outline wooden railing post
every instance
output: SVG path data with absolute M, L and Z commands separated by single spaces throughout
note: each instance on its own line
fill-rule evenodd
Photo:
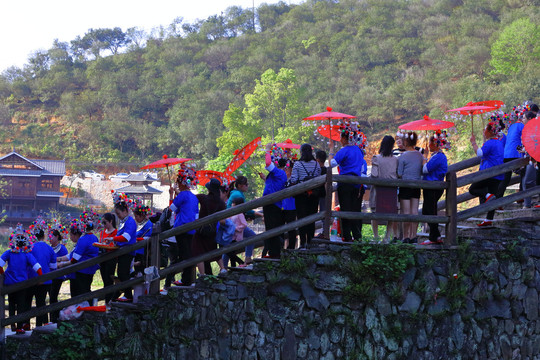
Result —
M 326 239 L 330 239 L 331 214 L 332 208 L 333 185 L 332 182 L 332 166 L 327 167 L 325 190 L 326 188 L 325 205 L 325 213 L 323 229 L 323 237 Z
M 447 183 L 448 181 L 448 186 L 446 190 L 446 214 L 449 218 L 449 221 L 446 225 L 445 230 L 446 236 L 445 245 L 456 245 L 457 241 L 456 239 L 457 235 L 457 177 L 456 172 L 448 172 L 446 178 Z
M 150 266 L 155 266 L 159 272 L 160 266 L 160 261 L 161 257 L 159 236 L 155 235 L 150 237 L 150 255 L 151 253 L 150 262 Z M 160 289 L 160 278 L 151 282 L 149 292 L 151 294 L 155 294 L 159 293 Z

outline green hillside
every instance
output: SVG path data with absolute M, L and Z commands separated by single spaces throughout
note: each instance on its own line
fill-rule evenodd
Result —
M 242 143 L 237 133 L 259 131 L 268 138 L 274 129 L 278 138 L 308 139 L 313 133 L 299 128 L 302 117 L 333 107 L 337 111 L 357 115 L 370 141 L 385 131 L 394 132 L 397 124 L 421 118 L 425 114 L 441 118 L 446 110 L 473 101 L 497 99 L 513 106 L 525 100 L 540 101 L 540 53 L 539 0 L 311 0 L 299 5 L 262 5 L 254 11 L 233 7 L 224 13 L 193 24 L 177 21 L 148 35 L 137 29 L 92 29 L 68 43 L 55 42 L 49 50 L 36 52 L 24 67 L 7 69 L 0 77 L 0 153 L 14 148 L 29 157 L 60 158 L 81 162 L 145 162 L 156 160 L 162 155 L 191 157 L 203 164 L 221 154 L 225 157 Z

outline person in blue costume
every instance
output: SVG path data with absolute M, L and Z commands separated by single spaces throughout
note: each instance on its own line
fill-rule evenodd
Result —
M 57 269 L 56 254 L 50 245 L 45 242 L 45 230 L 47 226 L 46 222 L 39 218 L 30 226 L 30 231 L 33 233 L 37 240 L 33 245 L 31 253 L 36 259 L 40 265 L 43 274 L 46 274 Z M 53 280 L 48 280 L 41 284 L 35 285 L 27 289 L 27 308 L 31 308 L 33 298 L 35 297 L 36 308 L 38 308 L 46 306 L 46 297 L 50 289 Z M 41 326 L 49 322 L 48 314 L 44 314 L 36 317 L 36 326 Z M 29 268 L 28 276 L 30 279 L 39 275 L 31 268 Z
M 136 241 L 140 241 L 151 238 L 152 233 L 153 223 L 148 219 L 152 212 L 149 206 L 146 206 L 141 200 L 138 201 L 133 210 L 134 218 L 137 224 Z M 147 255 L 148 257 L 148 245 L 145 250 L 144 247 L 135 251 L 134 270 L 136 274 L 140 273 L 142 275 L 144 269 L 147 265 L 146 260 Z
M 503 162 L 506 163 L 523 157 L 523 153 L 519 153 L 518 149 L 522 147 L 521 135 L 526 121 L 524 121 L 524 114 L 515 114 L 515 121 L 509 126 L 503 151 L 504 157 Z M 496 196 L 499 198 L 504 196 L 507 187 L 510 182 L 512 175 L 512 171 L 504 173 L 504 177 L 500 183 Z M 520 178 L 520 192 L 522 189 L 522 181 L 525 175 L 525 167 L 518 170 Z M 492 117 L 492 121 L 500 121 L 501 125 L 504 126 L 501 119 Z
M 283 220 L 284 224 L 288 224 L 297 220 L 295 201 L 294 197 L 290 197 L 282 200 L 282 208 Z M 297 237 L 298 234 L 296 229 L 293 229 L 288 232 L 287 237 L 287 249 L 296 249 Z M 290 179 L 292 173 L 293 161 L 289 158 L 284 168 L 286 174 L 288 179 Z
M 10 236 L 10 248 L 0 256 L 0 274 L 4 274 L 4 286 L 12 285 L 24 281 L 28 279 L 28 267 L 31 267 L 38 275 L 42 275 L 41 267 L 35 258 L 31 253 L 32 247 L 30 239 L 34 236 L 22 230 L 22 225 L 19 225 L 15 231 Z M 26 299 L 25 298 L 26 290 L 24 289 L 8 294 L 8 309 L 10 317 L 28 311 Z M 24 323 L 20 322 L 12 326 L 12 330 L 19 334 L 24 334 L 26 329 L 30 329 L 29 323 Z M 7 267 L 5 273 L 3 268 L 7 263 Z
M 113 195 L 114 211 L 119 221 L 118 230 L 115 237 L 110 238 L 106 238 L 107 241 L 113 240 L 117 246 L 121 247 L 134 244 L 136 243 L 136 239 L 137 225 L 135 220 L 130 215 L 130 208 L 135 205 L 133 199 L 128 198 L 127 194 L 114 192 Z M 129 280 L 131 267 L 135 255 L 134 251 L 120 256 L 119 255 L 117 265 L 117 275 L 120 281 L 123 282 Z M 128 302 L 133 302 L 132 288 L 128 288 L 124 290 L 124 296 L 117 298 L 117 301 Z
M 331 167 L 339 166 L 340 175 L 345 175 L 361 177 L 363 172 L 364 154 L 361 148 L 366 146 L 367 142 L 363 133 L 359 130 L 355 124 L 345 124 L 341 129 L 341 133 L 340 142 L 342 147 L 331 161 Z M 341 211 L 361 212 L 362 208 L 362 195 L 363 197 L 362 185 L 356 184 L 338 183 L 337 192 Z M 350 242 L 354 240 L 360 240 L 362 236 L 362 221 L 354 219 L 342 219 L 342 233 L 344 242 Z
M 79 219 L 74 219 L 71 224 L 69 233 L 70 239 L 76 245 L 69 255 L 62 258 L 58 258 L 59 261 L 58 266 L 59 268 L 94 258 L 99 255 L 99 249 L 93 246 L 94 243 L 98 242 L 98 238 L 93 234 L 94 226 L 94 218 L 98 215 L 94 213 L 84 212 Z M 72 297 L 91 292 L 91 286 L 95 272 L 100 268 L 98 264 L 75 271 L 74 278 L 70 279 L 70 291 Z
M 431 181 L 444 181 L 445 176 L 448 169 L 448 163 L 447 158 L 442 149 L 449 149 L 450 147 L 446 137 L 446 133 L 439 130 L 435 135 L 430 137 L 429 142 L 429 152 L 432 154 L 429 160 L 424 164 L 422 169 L 424 180 Z M 437 215 L 437 203 L 445 190 L 439 189 L 423 189 L 423 196 L 424 200 L 422 210 L 422 215 Z M 424 245 L 437 244 L 442 244 L 441 235 L 439 231 L 437 223 L 428 223 L 429 229 L 429 239 L 420 244 Z
M 199 215 L 199 202 L 196 196 L 190 189 L 196 187 L 198 183 L 195 170 L 185 167 L 178 170 L 175 189 L 170 188 L 170 210 L 175 213 L 174 227 L 178 227 L 196 220 Z M 195 229 L 175 236 L 175 242 L 169 242 L 169 257 L 171 265 L 188 259 L 192 257 L 192 246 Z M 193 282 L 195 278 L 195 266 L 191 266 L 183 269 L 181 280 L 174 281 L 174 274 L 167 275 L 165 283 L 165 288 L 169 288 L 172 283 L 178 286 L 190 286 Z
M 68 250 L 63 243 L 63 233 L 68 231 L 57 220 L 49 227 L 49 238 L 50 244 L 53 249 L 55 253 L 57 258 L 64 256 L 68 254 Z M 58 297 L 62 284 L 66 279 L 65 275 L 52 280 L 52 282 L 49 293 L 49 300 L 50 304 L 57 303 L 58 301 Z M 59 314 L 59 310 L 50 313 L 50 321 L 54 323 L 58 321 Z
M 481 148 L 478 147 L 474 134 L 470 138 L 471 143 L 476 155 L 482 158 L 479 170 L 483 170 L 492 167 L 503 164 L 504 150 L 503 144 L 498 138 L 500 127 L 497 121 L 488 122 L 488 124 L 484 130 L 484 137 L 486 140 Z M 472 184 L 469 189 L 469 193 L 474 196 L 479 198 L 480 204 L 496 198 L 500 183 L 504 177 L 504 173 Z M 487 213 L 487 219 L 476 225 L 482 227 L 487 226 L 491 226 L 495 211 L 493 210 Z
M 287 181 L 287 176 L 283 168 L 286 164 L 286 160 L 282 158 L 276 159 L 277 165 L 272 160 L 271 155 L 273 144 L 266 145 L 265 168 L 268 172 L 267 176 L 260 172 L 260 176 L 265 182 L 263 196 L 271 194 L 282 190 L 285 188 Z M 282 210 L 282 200 L 278 201 L 278 202 L 264 206 L 263 211 L 266 231 L 268 231 L 284 224 Z M 281 249 L 281 236 L 276 236 L 269 239 L 265 240 L 265 247 L 268 251 L 268 257 L 276 259 L 280 259 Z

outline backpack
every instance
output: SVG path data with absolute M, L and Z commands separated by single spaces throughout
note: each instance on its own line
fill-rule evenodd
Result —
M 222 224 L 218 222 L 218 228 L 216 234 L 215 240 L 217 244 L 224 246 L 230 245 L 232 242 L 233 236 L 235 232 L 236 228 L 236 227 L 232 221 L 232 220 L 228 218 L 228 219 L 225 220 L 225 225 L 222 225 Z
M 301 182 L 303 182 L 316 178 L 315 172 L 317 168 L 318 164 L 314 168 L 311 174 L 309 174 L 309 173 L 302 162 L 300 162 L 300 164 L 304 169 L 307 175 Z M 314 189 L 306 191 L 305 194 L 307 194 L 307 196 L 311 196 L 320 197 L 323 190 L 319 187 Z

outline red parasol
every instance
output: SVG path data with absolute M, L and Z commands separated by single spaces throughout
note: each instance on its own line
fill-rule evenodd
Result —
M 540 161 L 540 117 L 535 118 L 527 122 L 522 131 L 522 142 L 527 152 L 531 157 L 537 161 Z
M 339 141 L 339 138 L 336 140 L 332 128 L 330 128 L 331 124 L 331 120 L 348 120 L 355 119 L 356 116 L 335 112 L 331 110 L 334 110 L 330 107 L 326 107 L 327 111 L 304 118 L 303 120 L 308 120 L 312 121 L 321 120 L 328 120 L 327 126 L 329 127 L 329 136 L 325 136 L 331 140 Z M 330 140 L 330 149 L 331 151 L 333 143 Z
M 339 119 L 343 120 L 356 118 L 355 116 L 336 112 L 332 111 L 332 107 L 326 107 L 327 111 L 304 118 L 303 120 L 339 120 Z
M 495 110 L 499 107 L 492 106 L 476 105 L 472 102 L 468 102 L 466 106 L 459 108 L 448 110 L 446 111 L 449 112 L 458 112 L 463 115 L 470 115 L 471 117 L 471 130 L 473 133 L 473 115 L 479 114 Z
M 452 122 L 435 119 L 433 119 L 426 115 L 424 115 L 423 119 L 410 122 L 399 126 L 399 129 L 406 130 L 417 131 L 421 131 L 436 130 L 448 128 L 455 126 L 456 125 Z
M 317 128 L 317 132 L 324 137 L 336 141 L 340 141 L 341 134 L 340 131 L 340 125 L 322 125 Z
M 473 102 L 472 105 L 477 105 L 484 106 L 495 107 L 495 109 L 499 109 L 500 107 L 504 105 L 504 102 L 497 100 L 489 100 L 487 101 Z
M 196 172 L 196 176 L 200 186 L 201 185 L 203 186 L 207 183 L 212 179 L 214 178 L 219 180 L 222 184 L 228 184 L 235 180 L 235 178 L 229 175 L 227 175 L 221 172 L 210 170 L 202 170 Z
M 275 144 L 283 149 L 299 149 L 301 146 L 298 144 L 296 144 L 292 143 L 292 140 L 288 139 L 284 142 L 283 143 L 279 143 Z
M 169 166 L 172 166 L 177 164 L 181 164 L 191 160 L 193 159 L 175 158 L 169 158 L 166 154 L 164 155 L 163 155 L 161 160 L 156 161 L 142 167 L 141 168 L 141 169 L 162 168 L 167 168 L 167 170 L 169 181 L 172 186 L 169 170 Z
M 228 166 L 224 172 L 225 175 L 230 175 L 242 165 L 253 153 L 261 143 L 261 137 L 257 137 L 241 149 L 235 151 L 234 155 L 235 155 L 231 162 Z

